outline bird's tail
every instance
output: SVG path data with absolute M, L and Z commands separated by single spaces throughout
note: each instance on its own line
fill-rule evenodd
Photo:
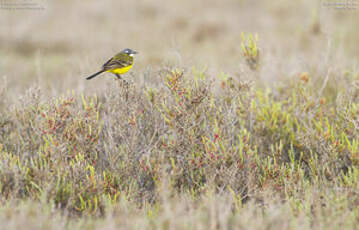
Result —
M 104 72 L 106 70 L 102 70 L 86 78 L 88 80 L 89 80 Z

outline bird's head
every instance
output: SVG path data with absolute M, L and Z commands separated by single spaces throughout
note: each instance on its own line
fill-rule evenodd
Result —
M 127 48 L 123 50 L 119 53 L 123 53 L 128 55 L 132 57 L 133 55 L 139 53 L 136 51 L 132 50 L 128 48 Z

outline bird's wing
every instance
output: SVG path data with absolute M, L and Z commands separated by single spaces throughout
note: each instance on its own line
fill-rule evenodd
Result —
M 107 61 L 103 66 L 103 67 L 105 70 L 109 70 L 113 69 L 122 68 L 127 66 L 132 65 L 132 60 L 126 57 L 125 58 L 121 58 L 116 55 L 116 56 Z
M 112 58 L 107 61 L 107 62 L 103 64 L 103 69 L 105 69 L 105 67 L 113 60 L 113 56 Z

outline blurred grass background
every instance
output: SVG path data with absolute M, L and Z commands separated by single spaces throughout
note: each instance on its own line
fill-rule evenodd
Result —
M 0 77 L 7 79 L 10 91 L 17 95 L 30 86 L 36 85 L 52 94 L 58 94 L 70 89 L 78 91 L 91 90 L 101 91 L 112 76 L 104 76 L 92 82 L 85 82 L 83 78 L 95 71 L 110 57 L 124 48 L 129 47 L 139 51 L 133 73 L 140 73 L 157 70 L 164 65 L 198 66 L 207 67 L 210 74 L 215 76 L 222 72 L 238 75 L 244 72 L 241 62 L 243 58 L 240 53 L 240 32 L 258 33 L 263 62 L 260 74 L 260 79 L 267 82 L 273 82 L 281 76 L 289 77 L 300 71 L 308 71 L 312 68 L 324 65 L 323 60 L 327 58 L 335 59 L 338 64 L 351 66 L 356 63 L 359 51 L 358 42 L 359 10 L 338 10 L 323 6 L 326 1 L 313 1 L 309 0 L 291 1 L 287 0 L 273 1 L 226 0 L 220 1 L 211 0 L 201 1 L 180 0 L 166 1 L 145 0 L 133 1 L 96 1 L 92 0 L 80 1 L 34 1 L 44 6 L 45 10 L 0 10 Z M 133 81 L 140 82 L 151 82 L 157 79 L 146 79 L 142 73 Z

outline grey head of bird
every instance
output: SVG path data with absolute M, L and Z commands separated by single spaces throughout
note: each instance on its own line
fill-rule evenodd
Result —
M 126 54 L 132 57 L 133 55 L 139 53 L 136 51 L 132 50 L 128 48 L 127 48 L 123 50 L 119 53 Z

